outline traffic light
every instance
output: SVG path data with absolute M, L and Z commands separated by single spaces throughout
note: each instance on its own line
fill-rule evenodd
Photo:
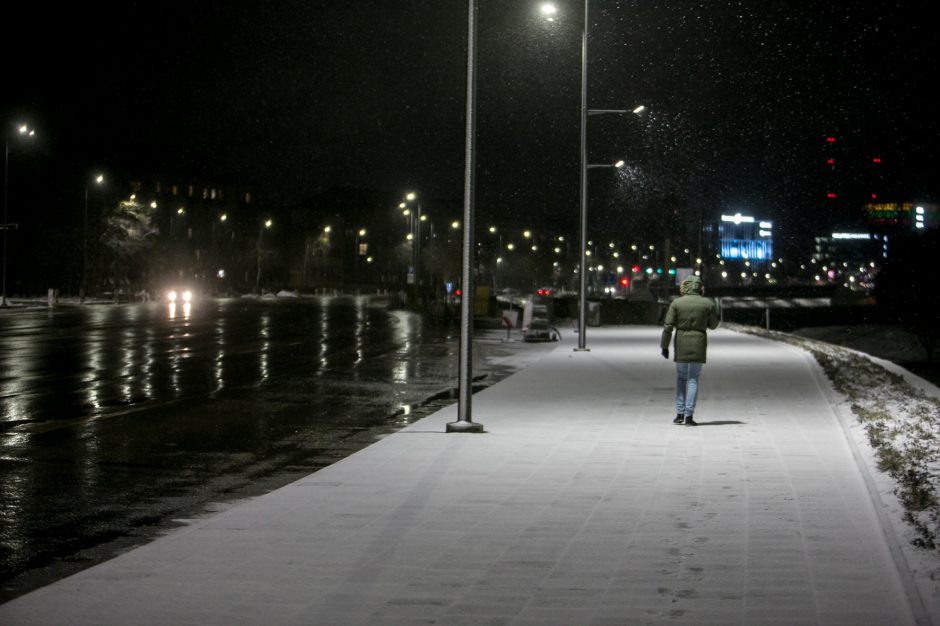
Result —
M 628 278 L 624 276 L 620 278 L 620 285 L 625 288 L 629 285 L 629 278 Z

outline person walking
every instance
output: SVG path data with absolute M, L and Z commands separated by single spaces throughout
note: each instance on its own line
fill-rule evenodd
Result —
M 673 421 L 674 424 L 692 426 L 698 425 L 693 418 L 701 371 L 706 361 L 707 343 L 707 330 L 717 328 L 719 321 L 719 313 L 717 305 L 713 299 L 704 297 L 704 287 L 699 276 L 692 275 L 683 280 L 679 289 L 680 297 L 672 301 L 665 316 L 661 342 L 661 355 L 668 360 L 671 337 L 675 331 L 674 358 L 677 373 L 676 406 L 677 414 Z

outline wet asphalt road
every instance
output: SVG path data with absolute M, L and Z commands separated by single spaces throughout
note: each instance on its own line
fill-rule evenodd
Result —
M 226 503 L 273 489 L 337 460 L 452 400 L 434 398 L 455 385 L 459 329 L 453 324 L 433 324 L 411 312 L 387 309 L 384 301 L 352 297 L 261 300 L 233 299 L 196 302 L 186 314 L 161 303 L 57 308 L 51 311 L 4 312 L 0 319 L 0 601 L 7 600 L 139 544 L 182 520 L 226 507 Z M 494 381 L 510 372 L 482 365 L 483 350 L 475 350 L 475 375 Z

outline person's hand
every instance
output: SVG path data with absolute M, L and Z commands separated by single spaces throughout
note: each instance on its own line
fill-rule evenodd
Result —
M 661 355 L 662 353 L 663 358 L 668 359 L 669 357 L 669 349 L 667 348 L 665 348 L 661 350 Z

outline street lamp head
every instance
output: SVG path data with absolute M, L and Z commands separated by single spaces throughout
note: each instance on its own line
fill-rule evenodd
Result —
M 414 192 L 410 192 L 406 194 L 406 200 L 410 201 L 415 199 L 416 197 L 416 193 Z
M 271 219 L 267 219 L 264 224 L 265 227 L 267 228 L 271 228 L 273 224 L 273 220 Z
M 365 230 L 367 229 L 363 228 L 358 231 L 359 236 L 365 236 L 367 231 Z
M 638 105 L 632 112 L 635 114 L 639 115 L 640 113 L 644 112 L 646 108 L 645 105 Z
M 31 137 L 35 136 L 35 130 L 29 128 L 29 126 L 25 124 L 21 124 L 18 128 L 19 135 L 25 135 Z
M 614 167 L 619 169 L 622 168 L 625 164 L 626 163 L 622 160 L 618 160 L 615 164 L 614 162 Z
M 554 3 L 546 2 L 540 5 L 540 11 L 544 18 L 548 21 L 554 21 L 558 11 L 557 7 Z
M 104 179 L 104 178 L 103 174 L 99 174 L 95 176 L 95 183 L 99 185 L 103 183 Z

